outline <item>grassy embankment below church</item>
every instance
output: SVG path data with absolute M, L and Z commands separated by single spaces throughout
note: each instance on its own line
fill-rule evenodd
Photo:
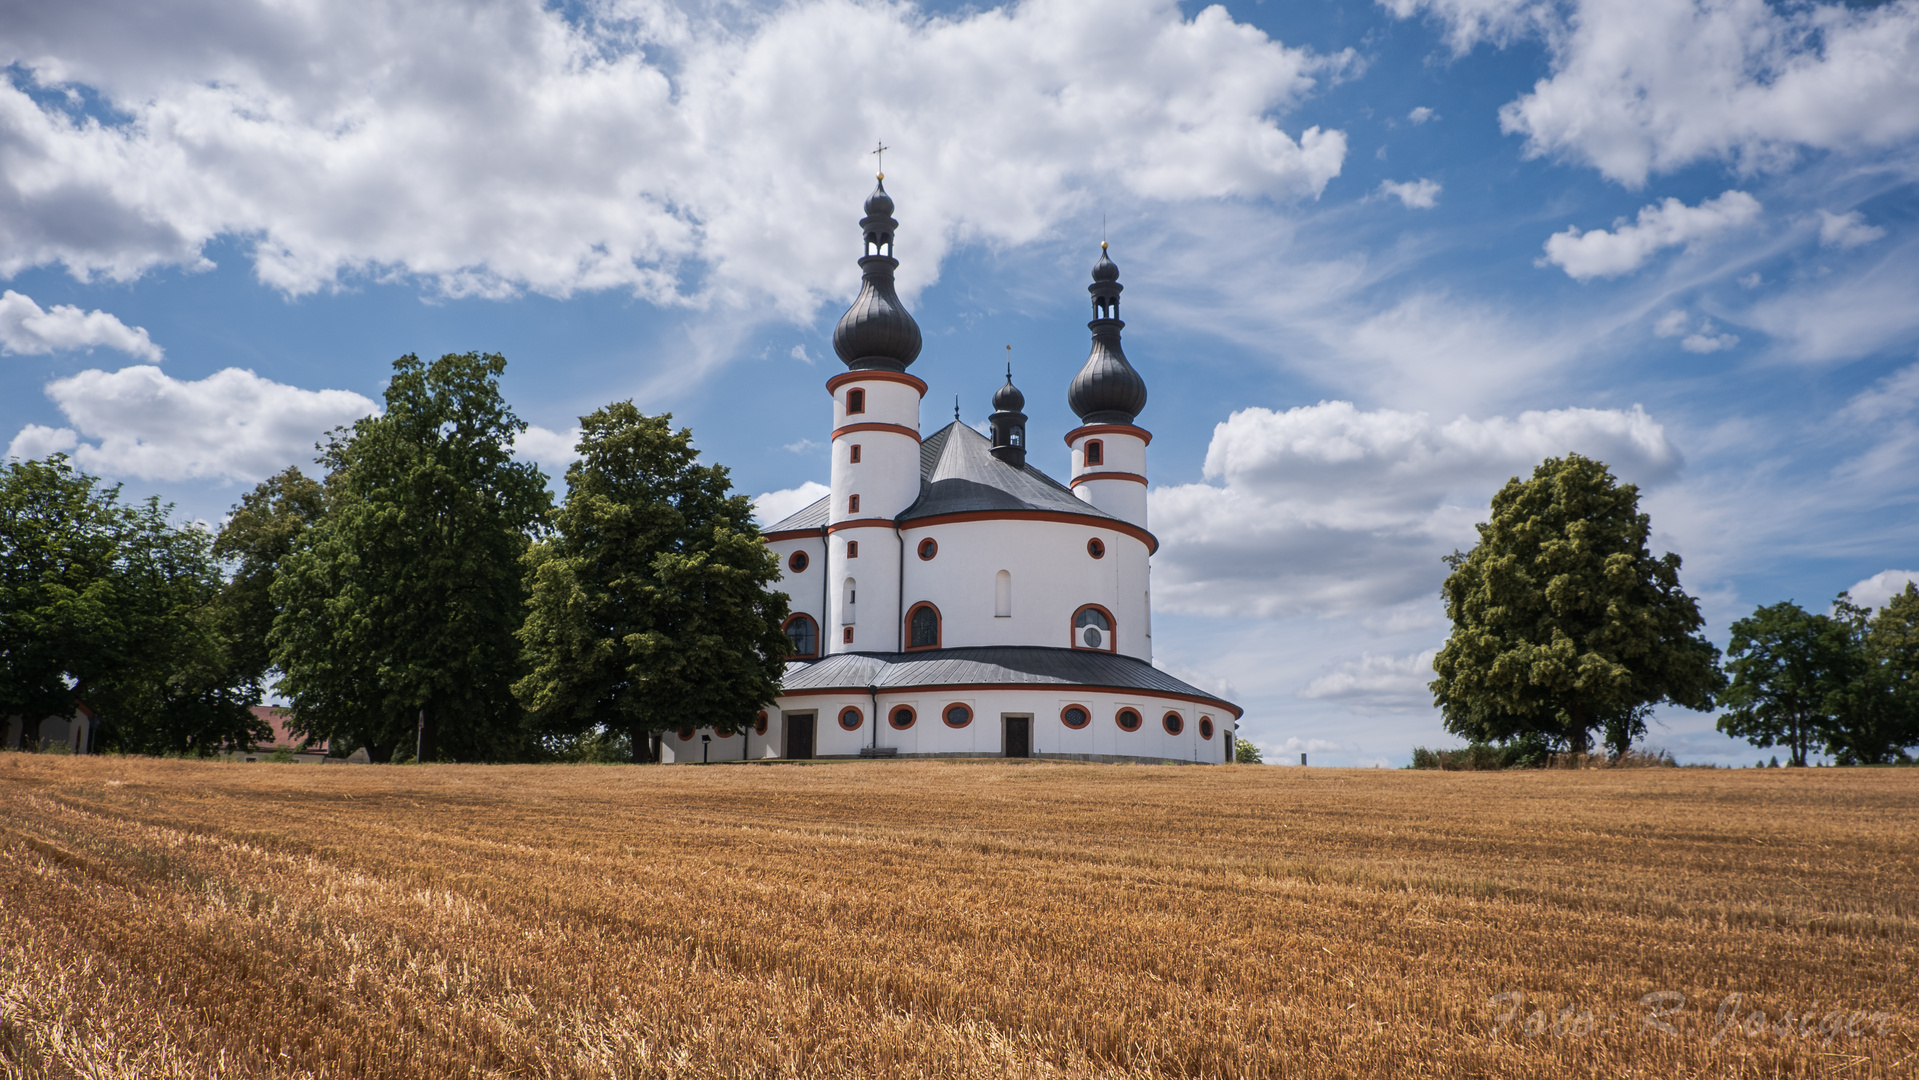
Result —
M 1899 1076 L 1919 1069 L 1919 770 L 1646 770 L 1486 773 L 894 762 L 744 767 L 324 767 L 0 755 L 0 1076 L 178 1077 L 1075 1076 Z

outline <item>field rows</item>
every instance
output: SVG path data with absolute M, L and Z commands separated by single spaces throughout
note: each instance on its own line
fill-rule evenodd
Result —
M 1656 770 L 1495 774 L 905 762 L 713 767 L 320 767 L 0 756 L 0 1074 L 25 1076 L 232 1077 L 593 1076 L 1891 1076 L 1919 1074 L 1919 770 Z M 1660 991 L 1671 1013 L 1649 1028 L 1643 998 Z

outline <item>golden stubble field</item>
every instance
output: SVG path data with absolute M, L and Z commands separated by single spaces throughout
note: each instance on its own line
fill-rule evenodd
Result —
M 681 1077 L 866 1076 L 1734 1077 L 1919 1075 L 1919 770 L 1637 770 L 1500 774 L 910 762 L 705 767 L 331 767 L 0 755 L 0 1075 L 42 1077 Z

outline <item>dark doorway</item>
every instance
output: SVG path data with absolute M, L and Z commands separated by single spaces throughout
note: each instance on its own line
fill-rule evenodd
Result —
M 789 759 L 810 759 L 814 757 L 815 715 L 811 713 L 794 715 L 789 713 L 784 718 L 785 740 L 785 757 Z
M 1006 758 L 1026 758 L 1031 756 L 1031 718 L 1026 716 L 1009 716 L 1004 718 L 1005 731 L 1004 744 Z

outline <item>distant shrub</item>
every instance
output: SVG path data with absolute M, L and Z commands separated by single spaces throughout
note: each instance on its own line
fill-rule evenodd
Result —
M 1492 771 L 1516 768 L 1582 769 L 1595 768 L 1665 768 L 1678 767 L 1669 751 L 1634 749 L 1617 758 L 1608 758 L 1604 753 L 1592 754 L 1555 752 L 1541 740 L 1520 739 L 1506 744 L 1474 743 L 1460 749 L 1438 750 L 1418 747 L 1413 750 L 1411 768 L 1450 771 Z
M 293 763 L 297 758 L 292 748 L 287 746 L 279 746 L 264 760 L 276 763 Z

